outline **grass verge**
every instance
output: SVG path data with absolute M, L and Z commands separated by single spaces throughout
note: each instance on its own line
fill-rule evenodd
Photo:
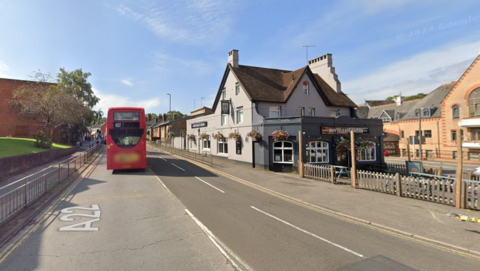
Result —
M 35 153 L 51 150 L 60 149 L 70 148 L 71 146 L 53 143 L 51 149 L 45 149 L 34 147 L 33 144 L 36 139 L 22 138 L 0 137 L 0 158 L 26 154 Z

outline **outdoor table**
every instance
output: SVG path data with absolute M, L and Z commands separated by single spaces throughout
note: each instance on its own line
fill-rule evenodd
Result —
M 341 166 L 333 165 L 331 166 L 335 168 L 335 173 L 337 173 L 337 178 L 338 178 L 344 174 L 348 177 L 350 177 L 350 169 L 348 167 L 344 166 Z

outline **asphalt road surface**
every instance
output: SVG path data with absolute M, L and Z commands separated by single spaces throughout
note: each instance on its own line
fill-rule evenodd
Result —
M 455 251 L 339 217 L 285 198 L 237 179 L 226 177 L 162 152 L 149 150 L 147 163 L 150 169 L 143 171 L 112 172 L 105 170 L 105 164 L 100 164 L 87 179 L 82 181 L 39 224 L 39 228 L 30 234 L 23 232 L 24 239 L 22 244 L 18 238 L 11 244 L 17 246 L 0 266 L 0 270 L 101 270 L 228 270 L 232 268 L 216 248 L 202 249 L 200 243 L 205 245 L 206 236 L 203 232 L 209 232 L 239 269 L 244 270 L 480 270 L 480 257 Z M 89 219 L 99 219 L 85 228 L 99 228 L 95 231 L 73 232 L 67 229 L 74 223 L 85 222 L 89 220 L 66 221 L 70 212 L 80 212 L 90 215 Z M 75 210 L 67 208 L 80 206 L 91 208 L 87 210 Z M 203 231 L 194 223 L 192 218 L 205 227 Z

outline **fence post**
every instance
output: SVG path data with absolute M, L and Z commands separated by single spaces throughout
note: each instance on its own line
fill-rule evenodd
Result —
M 331 182 L 333 184 L 337 183 L 336 182 L 335 177 L 335 171 L 333 166 L 330 166 Z
M 299 161 L 298 159 L 299 174 L 301 178 L 304 178 L 304 174 L 303 159 L 303 143 L 302 130 L 298 131 L 299 145 Z M 252 140 L 252 144 L 253 146 L 253 142 Z
M 356 161 L 355 144 L 355 140 L 354 133 L 353 129 L 351 130 L 350 131 L 351 150 L 351 159 L 352 163 L 351 172 L 351 183 L 352 187 L 357 188 L 356 171 Z
M 457 143 L 456 141 L 457 147 L 457 164 L 456 177 L 455 206 L 458 208 L 464 208 L 464 193 L 462 193 L 463 187 L 462 182 L 463 174 L 463 161 L 462 142 L 461 129 L 457 129 Z
M 398 172 L 395 174 L 396 188 L 397 196 L 402 197 L 402 187 L 400 174 Z
M 28 199 L 26 198 L 28 198 L 27 187 L 28 184 L 27 179 L 29 178 L 25 178 L 25 183 L 24 185 L 25 189 L 24 198 L 25 196 L 24 203 L 24 207 L 26 208 L 28 203 Z
M 335 184 L 335 171 L 333 166 L 330 166 L 331 182 L 333 184 Z
M 44 174 L 43 176 L 45 189 L 44 193 L 47 193 L 47 180 L 46 175 L 48 174 Z

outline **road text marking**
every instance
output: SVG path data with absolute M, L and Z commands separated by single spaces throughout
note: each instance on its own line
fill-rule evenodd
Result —
M 205 181 L 201 179 L 196 176 L 195 177 L 195 178 L 206 184 L 219 191 L 222 193 L 226 193 L 224 191 L 216 187 Z
M 337 244 L 319 236 L 300 228 L 292 224 L 272 215 L 257 208 L 253 206 L 250 207 L 255 210 L 279 221 L 300 231 L 318 239 L 334 246 L 353 254 L 359 257 L 363 258 L 364 256 L 354 251 Z
M 173 165 L 183 171 L 186 171 L 184 169 L 178 166 L 173 163 L 170 163 Z
M 75 216 L 78 217 L 84 217 L 95 218 L 88 221 L 75 224 L 59 228 L 59 231 L 98 231 L 98 228 L 93 228 L 92 223 L 100 220 L 100 214 L 101 212 L 98 205 L 92 205 L 92 208 L 80 207 L 72 207 L 66 208 L 61 210 L 61 213 L 68 214 L 61 217 L 60 218 L 61 221 L 73 221 Z M 73 209 L 82 210 L 86 210 L 93 211 L 93 214 L 78 214 L 74 213 Z M 78 227 L 83 226 L 85 227 Z

